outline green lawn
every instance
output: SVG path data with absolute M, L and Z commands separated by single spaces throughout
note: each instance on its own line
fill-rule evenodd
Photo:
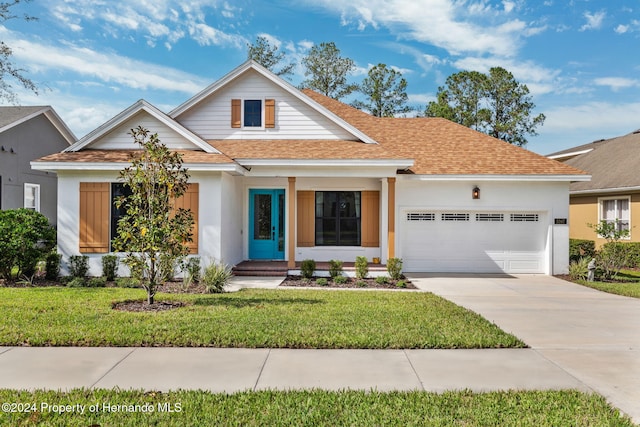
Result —
M 0 402 L 34 403 L 36 412 L 11 413 L 6 411 L 0 412 L 0 425 L 86 426 L 91 425 L 114 426 L 171 425 L 232 426 L 236 425 L 251 426 L 415 426 L 419 425 L 442 426 L 632 426 L 631 421 L 609 406 L 604 398 L 575 391 L 517 392 L 498 392 L 475 394 L 467 391 L 438 394 L 421 392 L 393 392 L 389 393 L 352 391 L 333 392 L 327 391 L 265 391 L 230 394 L 214 394 L 202 391 L 182 391 L 167 393 L 154 393 L 138 391 L 89 390 L 74 390 L 68 393 L 36 391 L 32 393 L 0 390 Z M 59 413 L 60 405 L 72 405 L 77 410 L 81 405 L 85 405 L 85 413 L 71 412 Z
M 307 290 L 244 290 L 238 293 L 218 294 L 158 294 L 157 300 L 179 300 L 188 303 L 186 307 L 163 312 L 147 313 L 122 312 L 111 309 L 112 302 L 144 298 L 146 294 L 140 289 L 51 287 L 47 288 L 0 288 L 0 345 L 67 346 L 191 346 L 270 348 L 473 348 L 524 347 L 524 343 L 476 314 L 429 293 L 399 292 L 374 292 Z
M 582 280 L 577 281 L 579 284 L 606 292 L 626 296 L 637 298 L 640 298 L 640 271 L 630 270 L 623 270 L 617 277 L 620 282 L 600 282 L 598 281 L 590 282 Z

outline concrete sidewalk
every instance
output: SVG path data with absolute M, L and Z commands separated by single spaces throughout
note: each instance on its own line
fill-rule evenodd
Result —
M 481 391 L 516 389 L 561 389 L 574 388 L 590 392 L 587 386 L 533 350 L 526 349 L 456 350 L 314 350 L 272 349 L 182 348 L 174 348 L 2 347 L 0 351 L 0 388 L 29 389 L 113 388 L 158 390 L 199 389 L 215 392 L 235 392 L 244 390 L 321 388 L 330 390 L 355 389 L 388 391 L 393 390 L 420 390 L 440 392 L 445 390 L 466 389 Z

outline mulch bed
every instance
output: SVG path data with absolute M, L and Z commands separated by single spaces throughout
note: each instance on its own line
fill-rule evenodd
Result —
M 112 303 L 112 308 L 115 310 L 133 312 L 156 312 L 170 310 L 185 306 L 185 303 L 177 301 L 156 301 L 151 305 L 147 304 L 147 300 L 129 300 L 125 301 Z
M 309 279 L 304 279 L 300 276 L 287 276 L 287 277 L 280 286 L 301 287 L 343 288 L 366 289 L 404 289 L 413 290 L 418 289 L 408 280 L 403 278 L 403 280 L 407 287 L 399 287 L 396 285 L 396 281 L 391 280 L 387 283 L 380 284 L 376 282 L 374 278 L 358 279 L 352 278 L 348 278 L 345 283 L 335 283 L 327 277 L 328 284 L 323 286 L 316 283 L 317 278 Z

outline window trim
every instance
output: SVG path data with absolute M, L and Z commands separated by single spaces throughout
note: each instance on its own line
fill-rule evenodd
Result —
M 24 183 L 23 188 L 23 207 L 27 209 L 32 209 L 36 211 L 36 212 L 40 212 L 40 184 Z M 32 188 L 35 189 L 34 198 L 34 206 L 27 206 L 27 200 L 28 188 Z
M 628 208 L 628 217 L 629 215 L 628 224 L 628 236 L 621 239 L 624 240 L 631 240 L 632 230 L 632 204 L 631 195 L 620 195 L 618 196 L 598 197 L 598 223 L 604 220 L 603 216 L 604 201 L 615 200 L 627 200 Z M 598 235 L 599 238 L 605 238 L 602 236 Z M 620 220 L 619 218 L 616 219 Z

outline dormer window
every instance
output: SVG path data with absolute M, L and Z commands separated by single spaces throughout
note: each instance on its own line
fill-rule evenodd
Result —
M 255 129 L 275 128 L 275 99 L 232 99 L 231 106 L 231 128 Z

